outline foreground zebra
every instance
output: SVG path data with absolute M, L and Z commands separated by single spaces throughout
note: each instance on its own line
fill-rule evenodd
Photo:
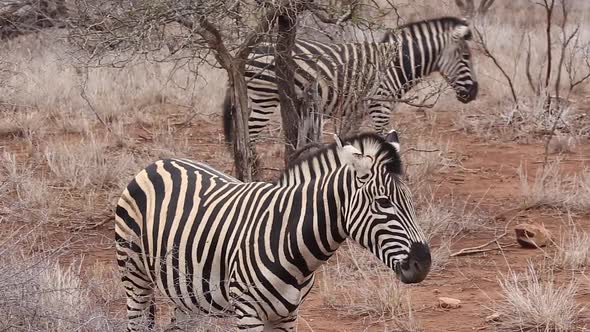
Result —
M 215 315 L 235 314 L 240 330 L 265 331 L 270 329 L 295 330 L 298 308 L 313 285 L 314 273 L 338 248 L 346 238 L 350 237 L 369 250 L 394 271 L 403 283 L 421 282 L 428 274 L 431 262 L 430 251 L 420 227 L 416 224 L 414 207 L 409 190 L 401 179 L 402 168 L 398 148 L 397 134 L 393 133 L 384 138 L 375 134 L 362 134 L 343 142 L 339 139 L 333 144 L 311 154 L 288 168 L 276 183 L 243 183 L 204 164 L 182 159 L 160 160 L 144 169 L 129 184 L 119 200 L 116 210 L 116 224 L 117 258 L 127 296 L 128 331 L 136 331 L 148 320 L 147 324 L 153 326 L 154 313 L 153 292 L 156 287 L 183 312 L 200 311 Z
M 364 100 L 374 98 L 367 105 L 377 133 L 382 133 L 389 123 L 390 116 L 394 103 L 388 100 L 399 99 L 424 77 L 439 71 L 455 91 L 458 100 L 466 104 L 475 99 L 478 92 L 478 86 L 472 66 L 470 51 L 466 41 L 471 39 L 471 33 L 466 21 L 451 17 L 435 19 L 407 24 L 386 34 L 380 43 L 357 43 L 333 44 L 299 39 L 294 47 L 293 56 L 298 67 L 295 71 L 295 84 L 298 95 L 313 87 L 321 98 L 320 106 L 324 114 L 333 115 L 347 112 L 354 109 Z M 248 124 L 251 143 L 256 141 L 261 131 L 266 127 L 271 116 L 280 107 L 274 68 L 275 52 L 273 44 L 264 44 L 254 49 L 246 68 L 248 93 L 252 109 Z M 224 128 L 227 143 L 231 141 L 233 109 L 228 92 L 224 105 Z

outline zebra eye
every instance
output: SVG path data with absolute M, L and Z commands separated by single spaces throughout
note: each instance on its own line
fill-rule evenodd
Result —
M 393 206 L 392 202 L 387 198 L 383 197 L 380 197 L 376 199 L 376 203 L 382 207 L 386 208 L 391 207 Z

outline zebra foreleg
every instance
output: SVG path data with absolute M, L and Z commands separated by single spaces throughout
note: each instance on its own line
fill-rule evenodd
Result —
M 297 321 L 298 317 L 297 312 L 296 312 L 291 315 L 282 319 L 279 321 L 268 324 L 270 328 L 269 330 L 265 329 L 265 332 L 268 331 L 273 331 L 292 332 L 297 331 Z
M 131 287 L 125 286 L 127 297 L 127 314 L 128 320 L 127 331 L 132 332 L 148 330 L 152 330 L 154 328 L 155 316 L 155 311 L 154 292 L 151 286 L 145 285 L 140 287 Z
M 124 231 L 120 223 L 116 228 L 117 246 L 117 261 L 122 282 L 126 292 L 127 302 L 127 314 L 128 320 L 127 331 L 142 331 L 148 329 L 153 329 L 155 320 L 154 284 L 148 276 L 141 260 L 139 253 L 133 249 L 139 248 L 136 236 Z M 136 221 L 132 220 L 128 223 Z
M 391 116 L 394 106 L 394 104 L 390 103 L 371 103 L 369 106 L 369 113 L 371 117 L 375 130 L 379 134 L 383 134 L 387 131 Z

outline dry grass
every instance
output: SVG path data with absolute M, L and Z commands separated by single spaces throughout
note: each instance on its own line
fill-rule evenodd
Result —
M 74 331 L 117 331 L 122 328 L 121 324 L 112 318 L 106 307 L 100 306 L 80 276 L 80 265 L 70 264 L 63 265 L 58 263 L 63 254 L 64 247 L 46 248 L 45 253 L 41 254 L 28 255 L 24 253 L 24 248 L 32 249 L 39 246 L 35 238 L 30 241 L 31 236 L 40 231 L 34 228 L 28 233 L 16 232 L 5 237 L 0 245 L 0 329 L 8 331 L 53 331 L 57 332 Z
M 517 109 L 507 105 L 500 105 L 496 107 L 477 109 L 460 112 L 455 122 L 456 126 L 471 134 L 487 140 L 516 141 L 522 143 L 528 143 L 535 142 L 549 134 L 557 121 L 556 132 L 557 136 L 560 141 L 552 147 L 552 153 L 572 152 L 577 140 L 586 135 L 583 130 L 590 122 L 580 115 L 573 106 L 567 106 L 558 118 L 560 112 L 547 112 L 543 110 L 543 102 L 541 98 L 535 98 L 529 102 L 522 102 Z
M 7 214 L 26 220 L 33 216 L 37 219 L 40 217 L 45 220 L 56 211 L 60 205 L 60 195 L 51 191 L 47 179 L 35 175 L 35 169 L 29 161 L 18 160 L 15 154 L 5 152 L 0 157 L 0 191 L 0 208 Z
M 443 200 L 436 198 L 435 193 L 431 193 L 419 197 L 418 202 L 417 220 L 429 241 L 435 237 L 451 239 L 462 233 L 466 233 L 481 230 L 485 227 L 485 218 L 477 206 L 471 206 L 466 203 L 462 203 L 451 197 Z
M 586 169 L 582 170 L 580 174 L 569 176 L 560 174 L 560 160 L 549 162 L 545 168 L 538 168 L 532 181 L 522 164 L 518 171 L 520 182 L 521 193 L 523 197 L 523 201 L 521 205 L 523 208 L 546 207 L 557 208 L 575 212 L 586 212 L 590 211 L 590 170 Z
M 406 144 L 404 140 L 404 149 L 402 157 L 406 166 L 406 174 L 412 187 L 418 188 L 431 178 L 435 174 L 448 171 L 450 167 L 457 165 L 457 162 L 450 157 L 450 142 L 442 142 L 441 138 L 432 137 L 427 135 L 422 135 Z
M 397 279 L 394 272 L 390 270 L 380 261 L 358 245 L 349 242 L 340 249 L 327 265 L 323 266 L 321 275 L 320 292 L 325 304 L 342 314 L 353 315 L 359 317 L 368 317 L 370 324 L 382 324 L 397 331 L 417 331 L 421 330 L 418 323 L 413 316 L 408 292 Z
M 576 330 L 576 324 L 579 318 L 580 308 L 575 299 L 579 287 L 575 281 L 563 282 L 557 282 L 551 268 L 536 267 L 529 263 L 526 271 L 519 273 L 512 272 L 499 278 L 499 282 L 502 292 L 502 301 L 494 308 L 500 315 L 500 319 L 495 323 L 497 328 L 502 331 L 543 331 L 548 332 L 571 331 Z
M 130 173 L 130 170 L 134 170 L 138 168 L 134 163 L 134 159 L 127 155 L 114 155 L 107 152 L 109 145 L 104 141 L 92 137 L 89 139 L 84 139 L 77 143 L 73 144 L 67 144 L 59 143 L 50 145 L 46 147 L 43 153 L 45 161 L 51 172 L 55 181 L 66 185 L 72 188 L 83 189 L 88 187 L 107 188 L 119 188 L 123 186 L 127 180 L 123 175 Z
M 576 270 L 585 270 L 590 264 L 590 236 L 586 232 L 575 229 L 562 237 L 561 244 L 561 248 L 559 248 L 557 260 L 562 266 Z

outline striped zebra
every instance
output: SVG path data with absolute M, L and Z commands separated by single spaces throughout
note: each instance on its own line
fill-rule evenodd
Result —
M 407 24 L 387 33 L 379 43 L 355 43 L 333 44 L 307 40 L 297 40 L 292 54 L 296 63 L 295 78 L 296 91 L 299 95 L 312 89 L 320 96 L 320 107 L 325 115 L 345 114 L 358 107 L 360 102 L 368 100 L 368 110 L 377 132 L 382 133 L 389 123 L 390 115 L 394 105 L 391 101 L 400 98 L 423 78 L 438 71 L 455 91 L 458 100 L 466 104 L 475 99 L 478 92 L 478 86 L 472 66 L 471 55 L 467 42 L 472 36 L 466 21 L 453 17 L 445 17 Z M 246 66 L 247 87 L 252 110 L 249 119 L 249 133 L 251 142 L 255 142 L 279 105 L 279 99 L 274 68 L 275 52 L 273 44 L 262 44 L 254 49 Z M 227 92 L 224 104 L 224 129 L 227 142 L 231 142 L 233 107 Z
M 135 331 L 146 325 L 154 327 L 154 292 L 156 288 L 166 297 L 173 301 L 180 313 L 201 312 L 213 315 L 234 315 L 241 331 L 295 330 L 298 308 L 313 286 L 315 271 L 330 258 L 346 238 L 351 238 L 370 251 L 395 272 L 403 283 L 420 283 L 428 274 L 431 263 L 430 251 L 422 231 L 416 223 L 415 212 L 410 192 L 401 179 L 402 170 L 397 135 L 393 133 L 385 137 L 375 134 L 361 134 L 343 141 L 337 138 L 335 143 L 303 157 L 288 168 L 276 183 L 255 182 L 243 183 L 204 164 L 184 159 L 159 160 L 141 171 L 127 186 L 116 206 L 116 237 L 117 259 L 127 297 L 128 331 Z

